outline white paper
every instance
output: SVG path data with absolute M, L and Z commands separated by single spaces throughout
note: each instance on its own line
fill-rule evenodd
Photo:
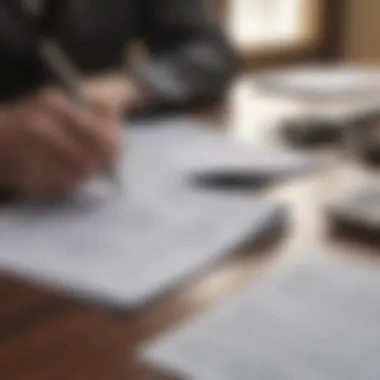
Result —
M 356 263 L 323 255 L 319 256 L 315 252 L 303 256 L 302 260 L 285 267 L 259 284 L 253 284 L 244 291 L 215 310 L 169 333 L 141 350 L 141 359 L 150 365 L 170 374 L 178 375 L 180 379 L 203 380 L 356 380 L 378 380 L 380 375 L 380 330 L 379 326 L 380 310 L 380 265 L 372 266 L 360 262 Z

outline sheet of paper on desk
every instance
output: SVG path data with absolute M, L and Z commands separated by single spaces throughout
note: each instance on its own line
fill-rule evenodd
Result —
M 158 153 L 160 160 L 166 160 L 166 167 L 175 166 L 185 180 L 194 176 L 218 173 L 230 173 L 245 174 L 260 180 L 281 180 L 287 177 L 309 173 L 319 170 L 325 166 L 326 162 L 320 155 L 300 153 L 285 148 L 260 146 L 247 144 L 226 136 L 222 133 L 218 132 L 216 128 L 191 118 L 165 120 L 165 125 L 155 126 L 155 132 L 148 128 L 136 128 L 132 131 L 135 141 L 134 148 L 145 151 L 153 155 Z
M 349 262 L 342 258 L 316 255 L 305 255 L 302 259 L 279 270 L 258 284 L 253 284 L 241 294 L 206 315 L 188 323 L 158 340 L 142 350 L 141 358 L 151 365 L 187 380 L 250 380 L 254 379 L 277 380 L 378 380 L 380 375 L 380 330 L 379 326 L 380 310 L 380 265 L 374 266 L 360 262 Z
M 341 65 L 329 66 L 309 66 L 292 69 L 278 70 L 269 71 L 268 73 L 260 74 L 254 77 L 255 84 L 261 88 L 282 94 L 291 94 L 309 97 L 325 97 L 329 100 L 336 100 L 335 97 L 341 98 L 341 97 L 376 94 L 380 96 L 380 72 L 376 70 L 350 67 Z
M 204 196 L 173 189 L 168 193 L 145 199 L 127 193 L 109 200 L 93 199 L 89 202 L 68 202 L 49 206 L 35 205 L 13 207 L 2 211 L 0 218 L 0 269 L 86 298 L 118 308 L 134 308 L 144 305 L 153 298 L 216 262 L 234 253 L 240 244 L 250 241 L 255 242 L 283 227 L 286 221 L 286 210 L 281 206 L 238 196 Z
M 78 194 L 65 200 L 46 203 L 9 205 L 0 211 L 0 269 L 82 297 L 125 309 L 138 307 L 212 264 L 234 253 L 236 247 L 248 241 L 254 242 L 287 225 L 287 208 L 269 201 L 253 199 L 250 195 L 206 192 L 187 185 L 183 178 L 183 169 L 175 158 L 179 156 L 183 147 L 200 139 L 214 139 L 215 132 L 207 131 L 200 125 L 185 119 L 130 126 L 127 131 L 125 155 L 118 171 L 123 185 L 121 193 L 111 187 L 95 191 L 94 183 L 89 184 Z
M 319 155 L 306 154 L 281 148 L 271 148 L 259 146 L 252 146 L 236 141 L 223 138 L 216 138 L 211 141 L 206 141 L 200 140 L 196 141 L 190 146 L 184 146 L 178 158 L 178 162 L 182 164 L 185 175 L 192 177 L 212 175 L 243 175 L 257 180 L 266 182 L 279 181 L 295 176 L 299 176 L 312 173 L 326 165 L 326 161 Z

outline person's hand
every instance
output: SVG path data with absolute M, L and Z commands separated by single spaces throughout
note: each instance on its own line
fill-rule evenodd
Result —
M 100 113 L 95 109 L 86 109 L 76 106 L 62 93 L 56 90 L 45 90 L 26 98 L 0 107 L 0 186 L 27 196 L 40 197 L 59 194 L 72 190 L 83 181 L 113 164 L 117 157 L 119 151 L 120 137 L 120 126 L 114 117 L 113 111 L 107 112 L 107 102 L 102 102 L 99 94 L 97 104 L 102 108 Z

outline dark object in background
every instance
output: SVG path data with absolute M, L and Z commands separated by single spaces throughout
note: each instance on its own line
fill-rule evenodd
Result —
M 334 230 L 339 233 L 355 238 L 363 239 L 368 241 L 380 243 L 380 181 L 364 185 L 359 189 L 353 191 L 342 199 L 331 205 L 327 210 L 328 217 Z
M 357 153 L 359 157 L 363 160 L 363 162 L 370 166 L 375 167 L 380 167 L 380 135 L 373 139 L 370 135 L 369 137 L 363 138 L 359 144 Z
M 354 129 L 357 129 L 361 131 L 369 131 L 371 130 L 379 124 L 380 120 L 380 108 L 378 109 L 365 110 L 364 112 L 360 112 L 355 115 L 352 119 L 351 124 Z
M 372 110 L 370 111 L 364 112 L 354 117 L 348 124 L 346 129 L 345 142 L 348 149 L 357 157 L 366 164 L 373 167 L 377 167 L 380 166 L 380 110 Z
M 315 118 L 308 117 L 304 118 L 294 119 L 285 121 L 282 130 L 282 135 L 285 140 L 293 145 L 303 147 L 313 147 L 335 142 L 339 141 L 342 136 L 342 128 L 338 122 L 321 118 Z
M 343 120 L 332 121 L 322 114 L 336 106 L 350 105 L 350 113 L 363 107 L 363 99 L 373 99 L 380 94 L 380 76 L 378 71 L 338 64 L 334 65 L 304 66 L 279 70 L 274 70 L 255 75 L 253 79 L 255 91 L 259 90 L 265 94 L 289 99 L 307 107 L 311 106 L 313 110 L 313 115 L 306 115 L 297 120 L 290 120 L 284 123 L 283 134 L 286 140 L 295 145 L 309 147 L 337 141 L 341 138 L 343 133 L 345 133 L 347 117 L 343 117 Z

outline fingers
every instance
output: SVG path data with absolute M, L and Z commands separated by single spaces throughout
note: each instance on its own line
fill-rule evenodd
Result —
M 119 149 L 120 140 L 119 129 L 120 127 L 115 119 L 105 115 L 99 116 L 90 109 L 75 106 L 68 98 L 61 94 L 56 92 L 52 92 L 43 98 L 44 111 L 52 113 L 61 120 L 61 125 L 66 131 L 66 133 L 96 155 L 106 161 L 114 159 Z
M 26 136 L 31 145 L 35 147 L 49 157 L 51 161 L 75 173 L 76 171 L 79 175 L 82 173 L 92 173 L 101 168 L 104 164 L 103 160 L 91 149 L 87 145 L 83 144 L 70 133 L 67 127 L 60 118 L 55 118 L 51 115 L 43 114 L 36 114 L 33 119 L 31 127 L 28 130 Z

